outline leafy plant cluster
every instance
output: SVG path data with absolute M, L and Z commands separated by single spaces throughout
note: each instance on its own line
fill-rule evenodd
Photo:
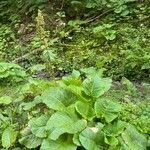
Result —
M 135 125 L 138 129 L 140 131 L 147 134 L 148 132 L 149 134 L 149 122 L 150 124 L 149 115 L 149 105 L 148 107 L 144 107 L 147 105 L 144 104 L 145 102 L 142 105 L 142 102 L 139 106 L 139 104 L 136 105 L 132 103 L 124 107 L 124 115 L 123 120 L 126 120 L 128 123 L 128 121 Z M 132 112 L 132 116 L 131 114 Z
M 128 15 L 131 11 L 132 12 L 131 8 L 130 8 L 133 3 L 137 1 L 133 0 L 123 0 L 119 1 L 115 0 L 108 0 L 110 1 L 104 0 L 93 0 L 95 1 L 89 0 L 85 0 L 81 1 L 79 0 L 77 1 L 71 0 L 70 0 L 65 3 L 69 3 L 72 7 L 73 9 L 74 7 L 74 11 L 75 11 L 80 15 L 84 15 L 81 13 L 85 13 L 87 8 L 87 10 L 91 10 L 91 14 L 93 10 L 96 11 L 102 12 L 105 11 L 111 11 L 119 15 L 124 16 Z
M 27 75 L 26 74 L 22 67 L 18 66 L 20 65 L 9 63 L 0 63 L 0 82 L 2 83 L 14 81 L 12 82 L 19 82 L 25 79 Z
M 81 75 L 79 71 L 74 70 L 72 74 L 68 76 L 64 76 L 61 80 L 48 81 L 30 78 L 22 84 L 18 84 L 8 93 L 8 87 L 2 88 L 0 100 L 0 121 L 1 149 L 9 149 L 7 148 L 16 149 L 39 149 L 43 150 L 50 149 L 70 150 L 83 149 L 89 150 L 108 149 L 138 149 L 143 150 L 149 147 L 148 139 L 149 141 L 149 126 L 144 123 L 144 126 L 139 125 L 147 118 L 142 118 L 141 114 L 148 118 L 149 118 L 149 106 L 146 104 L 137 108 L 144 110 L 143 112 L 133 110 L 132 103 L 123 103 L 119 98 L 117 99 L 113 94 L 109 95 L 109 93 L 113 85 L 111 78 L 101 78 L 101 72 L 93 69 L 83 69 Z M 124 79 L 123 84 L 127 84 L 128 90 L 125 92 L 135 91 L 135 88 L 131 85 L 129 81 Z M 132 122 L 131 114 L 136 121 Z
M 118 79 L 123 76 L 127 77 L 131 79 L 140 79 L 144 77 L 149 78 L 149 64 L 150 60 L 149 53 L 149 31 L 149 27 L 138 27 L 135 25 L 130 25 L 126 23 L 121 23 L 123 22 L 112 24 L 114 23 L 109 23 L 102 22 L 104 23 L 99 23 L 91 29 L 85 29 L 82 33 L 77 33 L 73 38 L 70 44 L 78 45 L 75 47 L 69 47 L 65 52 L 65 56 L 64 58 L 68 60 L 69 64 L 66 69 L 70 69 L 75 67 L 78 68 L 86 66 L 95 66 L 100 69 L 105 68 L 106 69 L 105 74 L 108 76 L 114 76 L 114 78 Z
M 10 21 L 15 22 L 21 19 L 22 16 L 25 17 L 24 15 L 32 15 L 32 13 L 34 14 L 39 9 L 45 8 L 44 7 L 44 5 L 49 1 L 47 0 L 29 0 L 25 1 L 21 0 L 2 0 L 0 3 L 0 20 L 1 18 L 2 22 L 5 22 Z
M 119 81 L 124 76 L 133 80 L 149 79 L 149 36 L 149 15 L 150 9 L 148 1 L 124 0 L 119 1 L 117 0 L 94 0 L 75 1 L 71 0 L 63 1 L 51 1 L 50 4 L 47 0 L 41 1 L 42 0 L 30 1 L 8 1 L 2 0 L 0 7 L 1 11 L 2 23 L 0 26 L 0 61 L 12 61 L 16 63 L 19 63 L 27 68 L 33 65 L 41 64 L 46 66 L 46 71 L 52 76 L 62 76 L 59 74 L 64 74 L 70 72 L 74 69 L 93 66 L 99 68 L 97 69 L 105 68 L 105 76 L 112 76 Z M 4 9 L 9 7 L 11 9 Z
M 150 88 L 149 84 L 150 58 L 149 52 L 150 42 L 150 25 L 150 5 L 149 0 L 45 0 L 1 0 L 0 3 L 0 105 L 0 149 L 3 150 L 9 149 L 14 150 L 39 149 L 44 150 L 101 150 L 145 150 L 150 148 L 150 111 L 149 94 Z M 136 85 L 127 79 L 135 80 Z M 146 83 L 139 83 L 145 79 Z M 23 67 L 27 68 L 24 71 Z M 63 75 L 70 74 L 66 76 Z

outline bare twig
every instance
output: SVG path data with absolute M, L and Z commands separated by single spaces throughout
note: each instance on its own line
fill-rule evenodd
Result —
M 20 57 L 19 57 L 12 61 L 14 63 L 20 62 L 21 61 L 25 59 L 28 59 L 28 57 L 39 52 L 43 51 L 43 49 L 37 49 L 33 50 L 33 51 L 26 54 Z
M 110 9 L 97 16 L 86 21 L 84 22 L 87 23 L 88 23 L 92 22 L 97 19 L 105 15 L 113 10 L 114 9 Z
M 62 43 L 58 45 L 66 47 L 72 47 L 83 48 L 85 46 L 74 45 L 68 44 L 64 44 Z
M 62 10 L 64 6 L 64 0 L 62 0 L 61 7 L 59 10 Z

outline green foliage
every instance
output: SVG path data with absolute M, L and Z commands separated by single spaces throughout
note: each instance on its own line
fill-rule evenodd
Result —
M 41 139 L 37 137 L 33 134 L 29 134 L 31 135 L 27 135 L 23 137 L 20 139 L 19 140 L 20 144 L 24 145 L 26 148 L 31 149 L 38 147 L 40 144 L 41 146 L 42 140 Z
M 150 124 L 149 113 L 150 109 L 149 106 L 149 102 L 145 101 L 147 102 L 139 103 L 141 104 L 136 104 L 136 105 L 130 102 L 129 104 L 125 104 L 124 107 L 124 111 L 122 112 L 120 117 L 125 121 L 130 122 L 137 127 L 137 129 L 143 133 L 149 133 L 150 131 L 149 122 Z
M 150 126 L 149 83 L 146 81 L 149 80 L 150 59 L 149 50 L 150 45 L 149 24 L 150 5 L 149 0 L 61 0 L 25 0 L 1 0 L 0 3 L 0 74 L 0 149 L 24 150 L 29 149 L 54 150 L 98 150 L 102 149 L 107 150 L 145 150 L 150 148 Z M 140 83 L 143 79 L 147 83 Z M 26 70 L 19 66 L 18 63 L 26 69 Z M 69 73 L 71 75 L 62 76 Z M 116 80 L 121 80 L 121 82 L 116 82 Z M 37 77 L 46 79 L 37 79 Z
M 123 23 L 120 21 L 112 24 L 111 20 L 109 24 L 104 22 L 97 23 L 97 26 L 93 25 L 90 29 L 87 28 L 82 31 L 81 30 L 82 34 L 77 32 L 73 37 L 73 41 L 70 43 L 78 46 L 72 48 L 68 48 L 65 54 L 65 58 L 70 62 L 66 69 L 75 67 L 79 69 L 84 67 L 95 66 L 99 69 L 105 68 L 104 73 L 105 76 L 112 76 L 117 80 L 123 78 L 121 77 L 126 77 L 132 80 L 134 79 L 138 79 L 140 80 L 144 78 L 149 78 L 149 64 L 150 60 L 149 55 L 149 33 L 146 31 L 149 31 L 149 27 L 143 25 L 142 28 L 135 25 L 131 23 Z M 105 28 L 107 26 L 110 28 Z
M 111 79 L 105 78 L 107 79 L 102 79 L 98 77 L 100 76 L 96 76 L 91 79 L 87 79 L 83 82 L 83 86 L 85 94 L 86 94 L 91 97 L 96 98 L 98 98 L 110 89 L 111 83 L 112 82 Z
M 76 110 L 82 117 L 86 119 L 91 120 L 95 117 L 95 114 L 94 109 L 93 109 L 91 104 L 82 102 L 81 101 L 77 101 L 75 105 Z
M 41 150 L 45 150 L 49 149 L 53 150 L 57 150 L 58 148 L 62 150 L 76 150 L 77 146 L 71 142 L 73 141 L 70 140 L 70 136 L 64 136 L 66 135 L 62 136 L 61 137 L 61 138 L 56 141 L 48 139 L 45 139 L 42 144 L 41 149 Z
M 149 78 L 149 44 L 149 16 L 150 12 L 148 0 L 141 1 L 131 0 L 93 0 L 87 0 L 79 1 L 69 0 L 60 2 L 52 0 L 50 4 L 47 0 L 26 1 L 18 0 L 20 1 L 2 0 L 0 9 L 2 10 L 1 17 L 7 18 L 6 22 L 9 18 L 13 23 L 3 24 L 0 25 L 0 59 L 3 61 L 12 61 L 22 63 L 26 68 L 39 64 L 46 64 L 46 70 L 52 77 L 72 71 L 74 69 L 79 69 L 93 66 L 99 69 L 105 68 L 104 75 L 107 76 L 114 76 L 114 79 L 120 80 L 124 76 L 130 79 L 136 79 L 140 80 L 143 78 Z M 5 9 L 10 5 L 10 9 Z M 29 16 L 33 14 L 31 19 Z
M 43 115 L 37 118 L 32 118 L 34 119 L 30 121 L 30 125 L 32 126 L 32 133 L 38 137 L 41 138 L 43 138 L 47 136 L 47 133 L 45 127 L 46 129 L 47 120 L 48 122 L 49 116 L 47 115 Z
M 0 130 L 1 140 L 0 148 L 10 148 L 17 147 L 29 149 L 63 149 L 74 150 L 79 149 L 96 150 L 105 148 L 106 149 L 115 149 L 119 148 L 130 149 L 146 149 L 148 143 L 149 131 L 145 132 L 146 128 L 146 124 L 143 126 L 134 123 L 139 121 L 138 114 L 129 110 L 130 103 L 123 103 L 118 99 L 114 99 L 113 94 L 110 96 L 111 87 L 114 86 L 111 79 L 107 78 L 103 78 L 95 74 L 94 68 L 90 76 L 88 71 L 86 75 L 88 77 L 81 81 L 80 72 L 74 70 L 72 74 L 63 78 L 62 80 L 52 81 L 44 81 L 30 78 L 27 82 L 22 84 L 14 90 L 14 92 L 8 96 L 1 96 L 0 101 L 1 108 L 0 109 Z M 147 111 L 147 113 L 141 112 L 146 117 L 150 116 L 148 105 L 143 105 L 139 103 L 140 107 Z M 133 121 L 132 115 L 136 116 Z M 141 123 L 145 119 L 141 118 Z M 130 93 L 131 88 L 127 89 Z M 131 83 L 128 81 L 129 85 L 129 88 Z M 138 89 L 135 91 L 139 92 Z M 123 82 L 122 86 L 124 86 Z
M 25 1 L 21 0 L 2 0 L 0 3 L 0 11 L 1 11 L 0 15 L 0 19 L 5 20 L 3 21 L 9 20 L 14 21 L 19 18 L 20 20 L 20 16 L 18 15 L 24 15 L 22 14 L 26 13 L 26 15 L 36 12 L 40 7 L 40 9 L 44 8 L 44 5 L 49 1 L 45 0 L 29 0 Z M 9 10 L 8 8 L 9 6 Z
M 23 68 L 16 64 L 8 63 L 1 62 L 0 65 L 0 78 L 1 82 L 12 82 L 10 81 L 16 82 L 23 81 L 26 77 L 27 76 L 24 70 L 23 69 Z
M 75 10 L 75 8 L 78 9 L 76 8 L 84 9 L 82 8 L 87 9 L 94 9 L 98 11 L 101 10 L 111 9 L 112 11 L 113 12 L 120 15 L 121 16 L 125 16 L 129 14 L 131 11 L 132 13 L 131 6 L 129 6 L 133 4 L 134 1 L 136 4 L 136 0 L 123 0 L 119 1 L 115 0 L 108 0 L 110 1 L 104 0 L 90 0 L 76 1 L 70 0 L 71 5 Z M 76 10 L 77 12 L 80 10 Z
M 100 99 L 96 101 L 95 106 L 95 110 L 97 117 L 100 117 L 105 118 L 106 122 L 109 122 L 107 123 L 112 122 L 116 117 L 117 119 L 118 114 L 121 110 L 121 105 L 112 101 L 108 99 L 104 98 L 105 99 Z
M 116 37 L 116 31 L 111 29 L 113 26 L 112 24 L 103 24 L 105 25 L 95 27 L 93 30 L 93 33 L 98 36 L 100 37 L 104 36 L 107 40 L 114 40 Z
M 91 149 L 96 150 L 100 149 L 103 147 L 99 144 L 103 144 L 103 135 L 101 135 L 100 131 L 99 133 L 97 128 L 87 128 L 86 128 L 86 129 L 82 131 L 79 137 L 79 139 L 84 148 L 88 150 L 93 150 Z M 95 131 L 93 130 L 95 129 Z
M 7 105 L 11 103 L 12 101 L 11 97 L 7 96 L 2 96 L 0 99 L 0 104 L 2 104 Z
M 2 138 L 2 145 L 4 148 L 8 148 L 12 146 L 16 139 L 16 137 L 17 133 L 14 131 L 12 127 L 8 127 L 3 131 Z
M 146 141 L 148 140 L 134 128 L 136 127 L 129 125 L 131 126 L 127 126 L 129 127 L 123 132 L 121 136 L 122 136 L 122 138 L 125 142 L 127 149 L 132 149 L 134 150 L 139 149 L 143 150 L 141 149 L 146 149 L 147 143 Z
M 70 114 L 65 113 L 61 112 L 57 111 L 59 112 L 54 113 L 50 118 L 47 123 L 46 128 L 46 130 L 50 131 L 49 138 L 53 140 L 57 140 L 59 137 L 61 135 L 65 133 L 73 134 L 77 133 L 81 131 L 85 128 L 87 123 L 86 124 L 86 120 L 80 120 L 76 115 L 76 114 L 71 112 Z

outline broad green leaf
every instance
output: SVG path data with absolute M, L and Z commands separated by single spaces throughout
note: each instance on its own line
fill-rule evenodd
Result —
M 93 77 L 97 75 L 100 77 L 104 76 L 103 75 L 104 69 L 101 69 L 97 70 L 97 69 L 93 67 L 88 67 L 90 68 L 85 68 L 80 70 L 88 77 Z
M 96 128 L 99 128 L 97 129 L 102 130 L 103 129 L 105 125 L 103 123 L 99 122 L 96 124 Z
M 107 123 L 112 122 L 116 117 L 117 119 L 118 114 L 121 110 L 122 107 L 121 106 L 118 102 L 114 102 L 114 101 L 107 98 L 101 98 L 97 100 L 95 104 L 95 111 L 98 118 L 105 118 L 106 122 L 109 122 Z
M 12 127 L 8 127 L 3 131 L 2 136 L 2 145 L 4 148 L 8 148 L 12 146 L 12 145 L 15 141 L 16 140 L 17 132 L 16 133 Z
M 86 78 L 88 79 L 84 80 L 83 85 L 85 94 L 86 94 L 91 97 L 96 98 L 100 97 L 102 95 L 109 90 L 111 86 L 112 80 L 108 78 L 100 78 L 99 76 L 95 76 L 91 78 Z
M 102 132 L 99 131 L 98 128 L 87 128 L 81 132 L 79 136 L 80 141 L 83 147 L 87 150 L 99 150 L 103 149 L 102 147 L 104 139 L 104 137 L 102 133 Z
M 73 85 L 80 86 L 82 82 L 81 83 L 80 76 L 80 72 L 75 70 L 73 70 L 72 74 L 68 76 L 64 76 L 62 79 L 63 82 L 67 85 Z
M 125 128 L 127 125 L 127 123 L 119 120 L 119 121 L 112 123 L 114 124 L 109 124 L 105 126 L 103 130 L 105 134 L 105 135 L 110 136 L 117 136 L 122 133 Z
M 126 144 L 122 138 L 123 137 L 119 136 L 118 139 L 120 147 L 121 150 L 131 150 L 128 146 L 127 144 L 126 146 Z
M 52 115 L 50 119 L 48 120 L 47 124 L 46 129 L 50 131 L 50 133 L 49 137 L 54 140 L 58 139 L 58 137 L 64 133 L 74 134 L 79 132 L 83 130 L 86 126 L 87 124 L 86 120 L 76 118 L 78 117 L 76 115 L 76 117 L 71 114 L 69 114 L 62 112 L 56 112 L 56 113 Z
M 146 137 L 139 132 L 138 131 L 134 126 L 130 125 L 129 125 L 126 130 L 122 133 L 122 137 L 126 145 L 132 150 L 146 150 L 147 142 L 147 141 Z
M 77 145 L 77 146 L 81 146 L 81 143 L 79 139 L 79 133 L 75 134 L 73 136 L 73 143 Z
M 86 74 L 87 77 L 91 77 L 96 75 L 97 74 L 97 70 L 93 67 L 88 67 L 90 68 L 85 68 L 80 70 L 85 74 Z
M 12 98 L 9 96 L 4 96 L 0 97 L 0 104 L 8 105 L 9 104 L 12 102 Z
M 82 117 L 86 119 L 91 120 L 94 118 L 95 114 L 94 109 L 93 109 L 91 104 L 90 103 L 86 103 L 79 101 L 77 102 L 76 102 L 75 106 L 76 110 Z
M 78 147 L 74 144 L 73 143 L 71 140 L 71 137 L 69 137 L 69 138 L 64 135 L 65 136 L 61 136 L 59 139 L 55 140 L 48 139 L 48 138 L 43 140 L 40 150 L 76 150 L 77 148 Z
M 82 93 L 83 87 L 80 86 L 70 85 L 66 87 L 65 88 L 65 89 L 72 93 L 72 94 L 76 96 L 76 101 L 79 100 L 85 102 L 91 101 L 90 100 L 84 97 L 83 97 Z
M 30 149 L 38 147 L 40 144 L 41 146 L 42 141 L 43 140 L 39 138 L 32 134 L 28 134 L 30 135 L 27 135 L 23 137 L 20 139 L 19 140 L 20 144 L 24 145 L 26 148 Z
M 110 137 L 106 136 L 104 142 L 105 140 L 105 143 L 111 146 L 115 146 L 118 145 L 118 139 L 112 136 Z
M 36 98 L 32 101 L 27 103 L 23 103 L 22 102 L 21 107 L 22 105 L 24 110 L 29 110 L 36 106 L 37 104 L 42 103 L 42 101 L 40 97 L 41 96 L 39 96 L 35 97 Z
M 72 85 L 70 85 L 66 87 L 65 88 L 74 94 L 78 97 L 81 97 L 82 91 L 83 88 L 78 86 Z
M 80 76 L 80 72 L 76 70 L 73 70 L 72 74 L 70 75 L 74 78 L 79 78 Z
M 64 88 L 70 91 L 78 96 L 81 96 L 83 88 L 84 87 L 76 85 L 70 84 L 72 85 L 65 86 Z
M 46 129 L 45 129 L 47 122 L 49 118 L 49 116 L 47 115 L 43 115 L 38 118 L 35 118 L 30 121 L 31 129 L 32 133 L 36 135 L 37 137 L 42 138 L 46 137 L 47 135 Z
M 44 103 L 50 108 L 56 110 L 65 110 L 66 108 L 67 107 L 72 104 L 76 101 L 76 96 L 72 93 L 64 89 L 58 87 L 54 87 L 52 88 L 51 88 L 44 93 L 41 97 L 42 101 L 43 99 L 43 103 Z
M 4 115 L 0 113 L 0 124 L 2 120 L 4 122 L 10 119 L 8 118 L 10 117 L 5 117 Z

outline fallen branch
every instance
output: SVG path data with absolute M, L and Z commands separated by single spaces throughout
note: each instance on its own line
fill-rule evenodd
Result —
M 114 10 L 112 9 L 110 9 L 97 16 L 86 21 L 85 22 L 85 23 L 89 23 L 92 22 L 97 19 L 103 16 L 112 11 Z
M 38 53 L 43 51 L 43 49 L 36 49 L 24 55 L 19 57 L 12 61 L 12 63 L 17 63 L 29 58 L 31 55 Z M 83 48 L 84 46 L 73 45 L 65 44 L 58 44 L 59 46 L 70 47 L 74 47 Z
M 43 51 L 43 49 L 37 49 L 33 50 L 33 51 L 26 54 L 20 57 L 19 57 L 12 61 L 14 63 L 20 62 L 21 61 L 25 59 L 28 59 L 28 57 L 39 52 Z

